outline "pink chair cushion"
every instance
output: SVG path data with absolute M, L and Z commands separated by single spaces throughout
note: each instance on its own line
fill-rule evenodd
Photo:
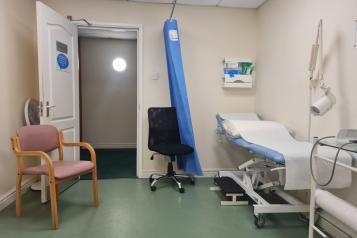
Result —
M 29 126 L 21 127 L 17 132 L 20 142 L 21 150 L 26 151 L 38 151 L 49 152 L 58 148 L 59 146 L 59 136 L 57 128 L 53 126 L 49 125 L 33 125 Z
M 90 161 L 65 161 L 55 160 L 57 161 L 53 161 L 54 173 L 55 178 L 59 180 L 60 180 L 76 176 L 81 174 L 94 168 L 94 164 Z M 24 169 L 24 174 L 31 175 L 48 175 L 48 169 L 47 165 L 41 165 L 43 166 L 39 166 L 29 167 Z

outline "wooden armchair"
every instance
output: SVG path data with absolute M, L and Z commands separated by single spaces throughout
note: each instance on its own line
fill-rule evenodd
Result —
M 47 175 L 49 180 L 51 207 L 52 223 L 53 229 L 58 229 L 57 200 L 59 192 L 58 187 L 60 183 L 68 180 L 88 173 L 92 173 L 93 199 L 94 207 L 99 207 L 98 192 L 98 188 L 96 162 L 96 155 L 94 149 L 90 144 L 82 142 L 76 143 L 72 143 L 64 142 L 63 133 L 53 126 L 49 125 L 34 125 L 20 128 L 17 132 L 17 136 L 11 137 L 12 147 L 17 159 L 16 199 L 16 216 L 18 219 L 21 215 L 21 183 L 23 175 Z M 91 161 L 69 161 L 63 159 L 63 147 L 81 147 L 86 148 L 89 152 L 91 157 Z M 45 161 L 45 165 L 24 168 L 24 159 L 31 157 L 39 157 Z M 59 156 L 59 160 L 52 160 L 48 154 L 50 152 L 57 149 L 58 150 Z

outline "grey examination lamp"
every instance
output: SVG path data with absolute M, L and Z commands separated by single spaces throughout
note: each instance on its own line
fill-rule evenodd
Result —
M 311 127 L 312 115 L 317 116 L 322 116 L 326 114 L 336 103 L 336 99 L 332 92 L 331 93 L 331 88 L 326 85 L 324 80 L 323 69 L 323 23 L 322 19 L 319 21 L 317 34 L 315 42 L 312 47 L 310 59 L 309 70 L 310 74 L 309 78 L 310 82 L 309 107 L 309 116 L 308 135 L 308 139 L 311 140 Z M 312 103 L 312 92 L 313 88 L 315 88 L 318 83 L 320 88 L 324 92 L 324 96 L 317 100 L 316 102 Z M 314 74 L 317 63 L 319 57 L 319 67 L 318 74 L 316 78 L 314 78 Z

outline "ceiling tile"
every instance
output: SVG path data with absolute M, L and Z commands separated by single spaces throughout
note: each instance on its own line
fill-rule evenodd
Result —
M 128 1 L 137 2 L 152 3 L 172 3 L 172 1 L 170 0 L 130 0 Z
M 177 3 L 181 4 L 194 5 L 215 6 L 229 7 L 248 8 L 257 8 L 267 0 L 177 0 Z M 130 1 L 136 2 L 157 3 L 171 3 L 174 1 L 170 0 L 127 0 Z
M 212 6 L 216 6 L 220 1 L 221 0 L 177 0 L 177 3 L 181 4 L 196 5 Z
M 265 2 L 267 0 L 222 0 L 219 4 L 219 6 L 226 7 L 232 7 L 249 8 L 257 8 Z

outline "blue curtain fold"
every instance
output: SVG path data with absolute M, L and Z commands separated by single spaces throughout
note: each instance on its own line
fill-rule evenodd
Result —
M 197 175 L 202 175 L 202 172 L 199 159 L 196 150 L 189 105 L 186 89 L 185 79 L 181 51 L 177 21 L 173 19 L 165 20 L 164 29 L 164 34 L 165 44 L 167 63 L 169 83 L 170 91 L 171 105 L 176 108 L 180 132 L 181 142 L 194 148 L 194 153 L 191 154 L 178 159 L 177 163 L 179 168 L 184 170 L 185 172 Z

